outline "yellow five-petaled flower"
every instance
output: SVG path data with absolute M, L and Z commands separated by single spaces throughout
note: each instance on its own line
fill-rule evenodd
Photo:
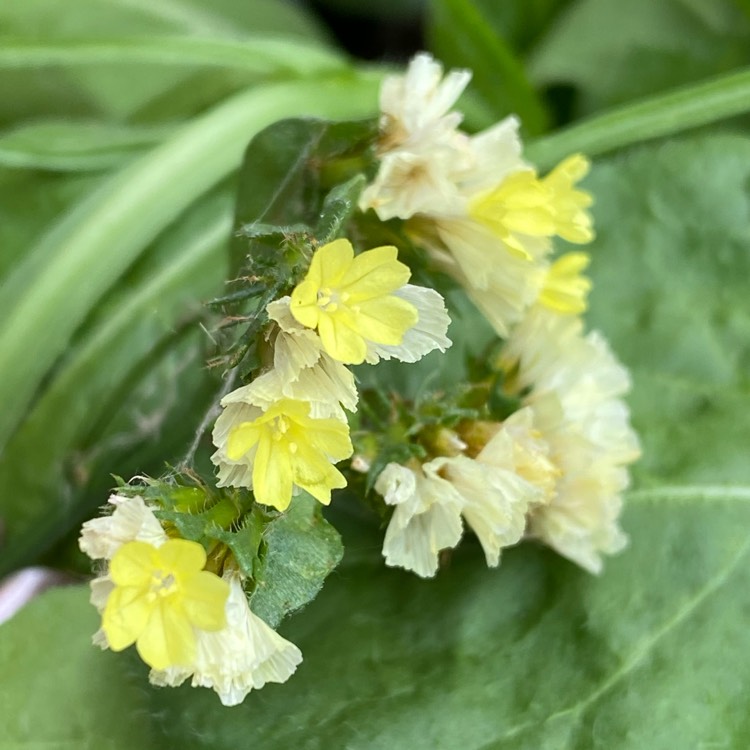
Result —
M 229 594 L 229 585 L 216 575 L 204 570 L 206 555 L 202 546 L 196 542 L 171 538 L 158 547 L 141 541 L 133 541 L 123 544 L 111 558 L 109 575 L 115 586 L 107 600 L 103 615 L 102 627 L 111 649 L 119 651 L 135 643 L 140 657 L 151 667 L 158 670 L 191 664 L 196 656 L 196 628 L 206 631 L 219 631 L 226 625 L 225 605 Z
M 347 424 L 332 418 L 320 419 L 310 418 L 310 403 L 289 399 L 281 399 L 254 421 L 241 423 L 233 428 L 228 438 L 227 455 L 231 460 L 239 461 L 255 450 L 252 476 L 254 493 L 258 502 L 284 510 L 289 506 L 295 485 L 305 490 L 323 504 L 330 503 L 332 489 L 346 487 L 345 477 L 330 463 L 352 456 L 353 449 Z
M 414 305 L 392 293 L 407 284 L 411 274 L 409 267 L 397 260 L 397 249 L 392 246 L 378 247 L 355 256 L 351 243 L 345 239 L 339 239 L 323 246 L 314 254 L 306 277 L 293 291 L 291 297 L 291 313 L 302 326 L 317 330 L 326 351 L 334 359 L 347 364 L 361 364 L 365 359 L 369 342 L 393 346 L 400 345 L 406 332 L 417 323 L 418 315 Z

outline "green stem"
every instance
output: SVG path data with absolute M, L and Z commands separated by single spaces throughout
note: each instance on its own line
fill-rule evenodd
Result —
M 5 322 L 0 331 L 0 393 L 4 406 L 0 413 L 0 448 L 22 418 L 43 379 L 92 308 L 157 235 L 189 205 L 239 166 L 246 143 L 260 130 L 278 120 L 294 116 L 314 116 L 341 119 L 370 116 L 376 112 L 378 77 L 352 76 L 265 85 L 240 93 L 180 130 L 174 137 L 117 173 L 53 227 L 14 269 L 0 293 L 0 316 Z
M 750 111 L 750 68 L 683 88 L 630 105 L 622 106 L 535 141 L 529 145 L 526 154 L 531 162 L 543 169 L 549 168 L 566 156 L 575 152 L 582 152 L 590 156 L 597 156 L 617 149 L 664 136 L 675 134 Z

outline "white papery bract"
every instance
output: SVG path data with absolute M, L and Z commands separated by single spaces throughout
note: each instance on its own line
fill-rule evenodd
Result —
M 438 570 L 438 553 L 443 549 L 456 547 L 462 535 L 463 527 L 460 514 L 464 506 L 464 500 L 450 483 L 438 476 L 435 467 L 428 463 L 421 467 L 416 464 L 413 468 L 390 462 L 379 475 L 375 484 L 376 491 L 383 496 L 387 504 L 396 506 L 384 539 L 383 554 L 387 565 L 411 570 L 422 577 L 433 577 Z
M 408 284 L 395 292 L 394 296 L 404 299 L 416 308 L 418 315 L 418 322 L 406 331 L 402 343 L 398 345 L 388 345 L 369 343 L 365 361 L 370 364 L 375 364 L 382 359 L 386 360 L 395 359 L 412 364 L 436 349 L 443 352 L 453 344 L 446 334 L 451 321 L 441 295 L 433 289 Z
M 629 372 L 616 360 L 601 334 L 594 332 L 584 336 L 582 322 L 576 317 L 558 315 L 540 306 L 535 306 L 509 338 L 503 357 L 507 367 L 516 368 L 517 388 L 529 391 L 523 400 L 534 412 L 534 423 L 550 447 L 550 456 L 561 472 L 555 496 L 549 504 L 535 509 L 530 516 L 530 532 L 592 573 L 599 573 L 602 568 L 601 554 L 614 554 L 625 546 L 627 539 L 618 522 L 622 504 L 621 493 L 628 487 L 629 477 L 625 467 L 640 456 L 638 439 L 629 422 L 629 411 L 621 398 L 630 388 Z
M 212 432 L 213 442 L 217 449 L 211 457 L 212 462 L 217 466 L 217 487 L 252 487 L 252 478 L 255 455 L 257 447 L 237 460 L 230 459 L 227 452 L 229 437 L 233 430 L 244 423 L 253 421 L 262 415 L 263 409 L 257 406 L 242 401 L 227 400 L 241 397 L 244 393 L 242 388 L 229 394 L 222 400 L 223 410 L 217 419 Z
M 526 524 L 526 515 L 532 503 L 541 501 L 543 492 L 522 478 L 512 470 L 497 468 L 465 456 L 434 459 L 431 463 L 451 485 L 463 501 L 462 515 L 477 536 L 484 550 L 488 565 L 494 567 L 499 564 L 501 548 L 518 543 L 523 535 Z
M 123 543 L 136 540 L 145 542 L 157 546 L 166 541 L 167 537 L 160 523 L 141 496 L 130 497 L 112 494 L 107 502 L 114 508 L 111 514 L 90 520 L 83 524 L 79 541 L 79 548 L 93 560 L 109 560 Z
M 459 113 L 450 111 L 470 80 L 472 74 L 467 70 L 452 71 L 445 77 L 442 66 L 427 53 L 420 53 L 413 58 L 404 75 L 387 76 L 380 91 L 381 126 L 387 147 L 392 148 L 420 142 L 439 143 L 452 134 L 463 119 Z
M 225 706 L 239 705 L 251 690 L 261 688 L 268 682 L 283 683 L 294 673 L 302 658 L 302 654 L 296 646 L 279 635 L 251 611 L 238 572 L 231 571 L 224 574 L 224 579 L 229 583 L 230 591 L 226 606 L 227 626 L 218 632 L 198 632 L 195 662 L 185 667 L 176 667 L 158 671 L 153 669 L 148 677 L 153 684 L 163 686 L 178 686 L 190 677 L 192 687 L 207 687 L 213 689 Z

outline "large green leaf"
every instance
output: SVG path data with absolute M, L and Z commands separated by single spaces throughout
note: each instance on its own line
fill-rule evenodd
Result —
M 6 711 L 0 735 L 8 747 L 67 747 L 85 735 L 91 747 L 131 748 L 183 747 L 227 750 L 248 744 L 265 750 L 333 748 L 373 749 L 560 750 L 579 748 L 654 750 L 702 746 L 745 747 L 750 739 L 746 716 L 750 663 L 745 612 L 750 605 L 747 525 L 750 521 L 750 488 L 689 487 L 633 494 L 624 522 L 633 539 L 631 548 L 610 562 L 602 578 L 591 577 L 543 548 L 528 543 L 506 553 L 500 570 L 486 570 L 478 545 L 465 545 L 438 579 L 429 583 L 403 572 L 384 568 L 377 554 L 378 537 L 362 534 L 350 559 L 327 584 L 322 594 L 282 632 L 303 650 L 305 660 L 290 682 L 250 695 L 241 709 L 223 710 L 211 692 L 188 688 L 155 690 L 146 687 L 146 668 L 129 655 L 101 654 L 87 643 L 98 621 L 83 588 L 47 593 L 0 630 L 1 695 Z M 139 737 L 126 736 L 136 714 Z M 102 722 L 109 700 L 118 707 Z M 87 686 L 93 684 L 106 696 L 97 698 Z
M 148 712 L 149 698 L 135 681 L 132 664 L 115 653 L 102 654 L 91 646 L 91 634 L 96 627 L 96 613 L 87 603 L 87 593 L 80 587 L 50 591 L 2 629 L 3 636 L 0 640 L 0 661 L 3 665 L 4 678 L 0 686 L 0 702 L 3 706 L 4 719 L 0 728 L 0 747 L 9 750 L 25 747 L 29 750 L 94 750 L 98 748 L 113 750 L 129 747 L 154 748 L 155 734 Z M 54 622 L 57 635 L 41 627 L 40 617 L 50 625 Z M 124 719 L 132 711 L 141 717 L 135 721 Z M 23 632 L 27 627 L 30 640 L 23 640 Z
M 750 19 L 730 0 L 634 0 L 624 3 L 619 0 L 578 0 L 565 11 L 530 59 L 530 75 L 539 84 L 569 84 L 577 89 L 576 114 L 591 113 L 613 104 L 633 100 L 668 88 L 727 71 L 750 62 Z
M 592 247 L 594 284 L 590 321 L 611 339 L 615 350 L 633 371 L 635 387 L 631 401 L 636 425 L 644 446 L 644 457 L 635 469 L 639 478 L 652 482 L 750 481 L 750 465 L 743 449 L 750 431 L 750 303 L 748 295 L 750 216 L 750 138 L 727 136 L 698 138 L 637 149 L 596 165 L 587 186 L 596 197 L 594 211 L 598 236 Z

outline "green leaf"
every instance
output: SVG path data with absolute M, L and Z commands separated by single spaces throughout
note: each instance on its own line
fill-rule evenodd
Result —
M 0 392 L 7 406 L 0 412 L 0 445 L 4 444 L 28 407 L 35 391 L 57 357 L 63 352 L 73 333 L 99 299 L 143 252 L 148 243 L 191 203 L 238 167 L 245 140 L 263 127 L 289 114 L 303 112 L 335 117 L 365 114 L 375 109 L 375 77 L 347 77 L 323 81 L 271 84 L 241 93 L 195 121 L 166 142 L 106 181 L 95 193 L 62 218 L 23 259 L 0 292 L 0 314 L 9 323 L 0 330 Z
M 0 630 L 1 697 L 7 709 L 0 736 L 7 746 L 52 739 L 59 743 L 86 734 L 92 747 L 131 748 L 134 713 L 144 749 L 185 746 L 227 750 L 251 744 L 266 749 L 346 747 L 368 750 L 403 747 L 520 750 L 591 748 L 633 750 L 707 746 L 746 747 L 750 736 L 746 720 L 746 686 L 750 678 L 746 620 L 750 582 L 748 526 L 750 522 L 750 487 L 684 487 L 633 494 L 624 520 L 633 545 L 609 563 L 603 577 L 592 577 L 538 545 L 527 543 L 505 553 L 499 570 L 487 570 L 479 545 L 464 545 L 436 581 L 425 581 L 401 571 L 386 569 L 378 558 L 379 536 L 347 534 L 348 561 L 315 601 L 282 632 L 303 651 L 304 662 L 288 683 L 250 694 L 242 708 L 224 711 L 211 691 L 184 686 L 177 690 L 148 688 L 145 667 L 131 669 L 128 654 L 103 654 L 88 644 L 98 619 L 79 587 L 45 594 Z M 75 700 L 92 683 L 107 695 Z M 109 699 L 118 708 L 100 720 Z
M 68 121 L 41 121 L 24 124 L 0 135 L 0 166 L 44 170 L 73 171 L 101 170 L 120 166 L 166 138 L 175 128 L 169 127 L 124 126 L 91 121 L 74 122 Z
M 161 473 L 163 462 L 173 457 L 162 430 L 168 413 L 176 413 L 182 426 L 168 437 L 187 442 L 200 415 L 186 409 L 173 375 L 181 357 L 159 361 L 164 343 L 178 351 L 173 332 L 186 315 L 199 309 L 199 301 L 218 289 L 226 271 L 225 258 L 231 223 L 231 196 L 226 191 L 193 205 L 188 215 L 149 252 L 151 262 L 138 279 L 132 272 L 127 284 L 98 315 L 55 371 L 55 375 L 5 449 L 0 468 L 0 489 L 6 537 L 0 569 L 5 570 L 28 560 L 77 523 L 81 516 L 106 501 L 106 489 L 112 485 L 111 472 L 127 472 L 134 443 L 155 453 L 149 461 L 133 467 L 136 471 Z M 199 383 L 204 380 L 198 337 L 190 339 L 195 351 L 182 353 L 181 375 Z M 150 382 L 155 392 L 139 395 L 138 367 L 151 371 Z M 187 363 L 193 372 L 185 372 Z
M 530 75 L 537 84 L 562 84 L 576 87 L 576 115 L 592 113 L 619 103 L 632 101 L 667 89 L 726 72 L 750 62 L 750 20 L 728 0 L 634 0 L 624 3 L 619 0 L 578 0 L 558 19 L 530 60 Z
M 568 155 L 580 151 L 591 157 L 645 141 L 679 133 L 750 111 L 750 68 L 689 86 L 627 106 L 619 107 L 535 141 L 528 146 L 526 154 L 529 160 L 544 169 L 550 168 Z
M 233 244 L 230 267 L 235 274 L 243 264 L 250 249 L 257 255 L 263 247 L 273 258 L 278 252 L 278 244 L 257 242 L 250 246 L 247 240 L 256 224 L 286 225 L 299 224 L 313 226 L 318 222 L 326 194 L 332 187 L 357 174 L 366 166 L 369 156 L 367 152 L 377 133 L 376 120 L 336 122 L 308 119 L 291 119 L 275 123 L 254 137 L 247 148 L 240 173 L 235 225 L 240 230 Z M 320 169 L 325 164 L 325 173 Z
M 479 6 L 474 0 L 438 0 L 432 4 L 428 30 L 430 45 L 441 60 L 449 67 L 468 67 L 473 71 L 472 87 L 496 120 L 512 113 L 518 114 L 527 133 L 534 135 L 545 130 L 547 118 L 543 103 L 527 78 L 523 66 L 501 35 L 490 27 Z
M 326 196 L 323 203 L 315 230 L 315 238 L 322 244 L 333 240 L 340 236 L 345 226 L 356 210 L 359 197 L 367 182 L 365 175 L 360 172 L 349 180 L 334 187 Z
M 0 746 L 8 750 L 24 747 L 28 750 L 63 750 L 105 748 L 112 750 L 129 747 L 155 748 L 157 734 L 148 716 L 150 699 L 137 682 L 146 675 L 140 669 L 134 673 L 132 661 L 121 654 L 105 653 L 92 646 L 91 637 L 99 626 L 99 618 L 94 608 L 89 605 L 87 587 L 77 586 L 49 591 L 0 629 L 0 659 L 4 675 L 0 690 L 4 719 L 0 726 Z M 131 710 L 139 717 L 134 722 Z M 132 720 L 124 720 L 129 713 Z
M 4 278 L 28 252 L 46 226 L 80 200 L 95 187 L 102 177 L 97 174 L 56 174 L 6 169 L 0 168 L 0 254 L 0 280 Z
M 343 554 L 341 539 L 336 529 L 323 518 L 320 503 L 305 493 L 296 497 L 287 511 L 268 524 L 262 536 L 267 548 L 261 569 L 256 578 L 256 587 L 250 600 L 253 611 L 275 629 L 285 616 L 301 608 L 317 596 L 326 578 L 339 563 Z
M 82 39 L 184 34 L 236 41 L 244 35 L 296 37 L 306 44 L 327 38 L 319 25 L 301 8 L 280 0 L 163 0 L 157 3 L 146 0 L 46 0 L 4 0 L 0 5 L 0 33 L 6 38 L 13 37 L 58 45 Z M 0 71 L 0 123 L 42 117 L 83 116 L 122 119 L 144 111 L 158 114 L 161 121 L 173 121 L 175 117 L 195 114 L 249 84 L 247 79 L 216 68 L 196 73 L 190 68 L 158 65 L 130 64 L 116 61 L 112 64 L 62 69 L 24 69 Z
M 26 67 L 139 63 L 156 63 L 161 65 L 234 67 L 262 76 L 282 74 L 301 76 L 315 76 L 340 71 L 345 68 L 341 56 L 317 44 L 281 38 L 275 39 L 262 37 L 233 40 L 172 36 L 118 37 L 109 39 L 71 40 L 60 43 L 18 39 L 4 39 L 0 51 L 0 70 Z
M 750 465 L 743 449 L 750 431 L 750 303 L 748 299 L 750 216 L 750 139 L 737 136 L 707 136 L 659 146 L 644 147 L 596 165 L 586 185 L 596 198 L 594 213 L 598 236 L 591 248 L 593 281 L 590 322 L 611 339 L 615 351 L 633 371 L 635 386 L 631 400 L 635 424 L 644 445 L 644 456 L 634 469 L 642 482 L 750 481 Z
M 527 53 L 545 35 L 564 9 L 576 0 L 505 0 L 499 3 L 494 0 L 473 0 L 483 16 L 497 35 L 503 36 L 517 53 Z

